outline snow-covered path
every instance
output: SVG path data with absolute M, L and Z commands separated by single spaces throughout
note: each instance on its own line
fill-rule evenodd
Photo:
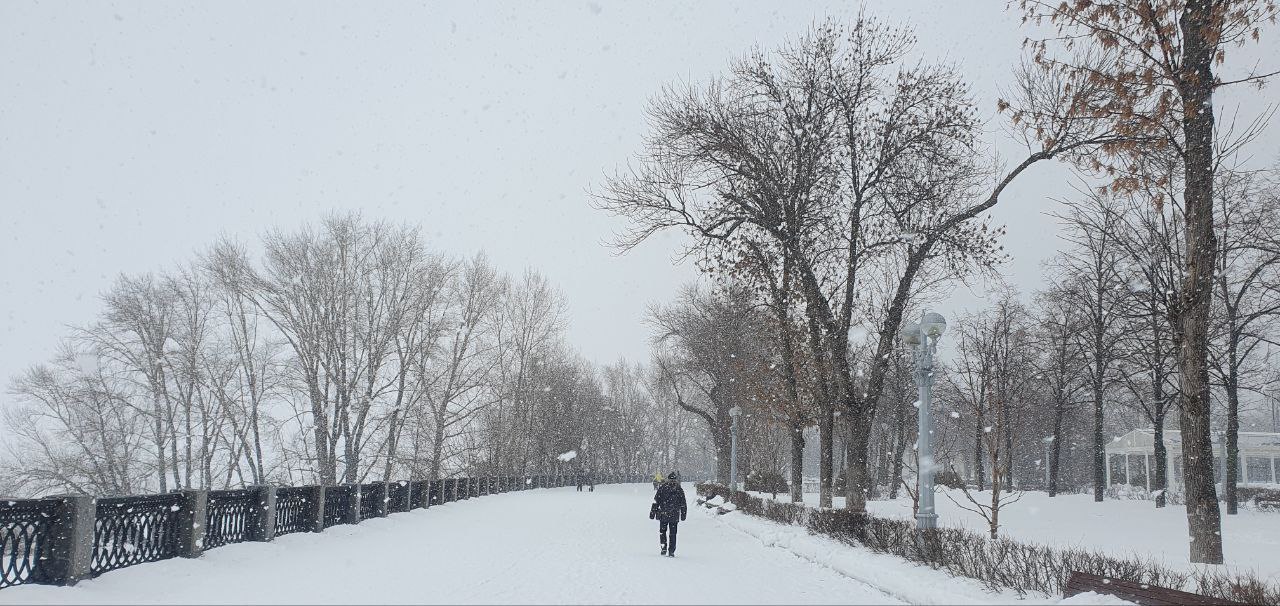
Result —
M 197 560 L 168 560 L 115 571 L 74 587 L 18 586 L 0 591 L 0 604 L 85 603 L 667 603 L 683 604 L 804 603 L 889 604 L 901 602 L 888 594 L 761 542 L 694 506 L 692 485 L 686 485 L 691 507 L 688 520 L 680 526 L 678 556 L 673 559 L 659 556 L 655 523 L 646 518 L 652 491 L 647 484 L 598 486 L 593 493 L 564 488 L 495 495 L 329 529 L 321 534 L 292 534 L 267 543 L 229 545 L 209 551 Z

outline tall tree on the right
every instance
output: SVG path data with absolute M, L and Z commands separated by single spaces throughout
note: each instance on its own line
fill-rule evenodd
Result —
M 1213 97 L 1217 88 L 1236 83 L 1260 83 L 1266 73 L 1250 72 L 1223 78 L 1214 71 L 1225 63 L 1226 48 L 1259 39 L 1259 26 L 1277 15 L 1275 0 L 1128 0 L 1057 2 L 1050 0 L 1020 0 L 1025 22 L 1050 28 L 1051 36 L 1028 42 L 1034 66 L 1047 77 L 1062 78 L 1074 86 L 1103 86 L 1108 94 L 1074 97 L 1069 112 L 1110 123 L 1115 133 L 1127 135 L 1126 140 L 1101 147 L 1101 154 L 1076 157 L 1079 165 L 1110 178 L 1113 189 L 1138 189 L 1143 158 L 1153 153 L 1174 153 L 1182 160 L 1186 219 L 1183 285 L 1169 315 L 1178 349 L 1179 385 L 1183 400 L 1180 424 L 1183 441 L 1184 480 L 1192 562 L 1219 563 L 1223 561 L 1219 510 L 1213 478 L 1210 435 L 1209 324 L 1215 266 L 1214 197 L 1215 139 Z M 1035 131 L 1035 112 L 1015 111 L 1015 118 L 1024 118 Z

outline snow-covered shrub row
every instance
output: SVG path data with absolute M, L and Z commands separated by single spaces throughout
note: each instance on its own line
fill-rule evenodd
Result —
M 942 528 L 924 533 L 924 541 L 918 541 L 914 523 L 906 520 L 890 519 L 842 510 L 816 510 L 801 504 L 780 503 L 738 491 L 731 492 L 724 485 L 697 484 L 698 495 L 719 497 L 737 505 L 742 512 L 782 523 L 805 526 L 810 532 L 947 571 L 953 575 L 976 579 L 993 589 L 1010 589 L 1018 592 L 1037 591 L 1052 595 L 1061 594 L 1071 571 L 1080 571 L 1118 579 L 1191 591 L 1216 598 L 1253 604 L 1280 604 L 1280 588 L 1250 574 L 1232 575 L 1212 569 L 1202 569 L 1190 573 L 1178 571 L 1151 560 L 1139 557 L 1119 557 L 1083 549 L 1065 549 L 1004 539 L 992 540 L 967 529 Z
M 1170 489 L 1150 490 L 1142 486 L 1136 486 L 1124 484 L 1113 484 L 1106 489 L 1104 493 L 1109 499 L 1118 500 L 1132 500 L 1155 501 L 1158 495 L 1162 494 L 1166 496 L 1166 502 L 1171 505 L 1181 505 L 1185 504 L 1184 493 L 1180 487 Z

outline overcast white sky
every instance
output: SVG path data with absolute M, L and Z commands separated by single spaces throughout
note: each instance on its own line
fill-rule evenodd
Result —
M 644 130 L 642 106 L 665 82 L 706 79 L 756 43 L 769 46 L 827 16 L 848 17 L 858 8 L 854 2 L 507 2 L 466 3 L 106 2 L 36 3 L 11 0 L 0 5 L 0 381 L 49 356 L 69 325 L 89 323 L 101 309 L 98 296 L 118 274 L 160 270 L 190 258 L 222 233 L 252 241 L 269 226 L 295 227 L 335 210 L 358 209 L 366 216 L 421 224 L 432 248 L 462 254 L 485 250 L 498 266 L 515 273 L 528 265 L 546 274 L 565 292 L 571 311 L 570 341 L 593 361 L 648 358 L 648 328 L 641 321 L 648 302 L 669 300 L 681 284 L 697 277 L 692 266 L 672 263 L 680 240 L 672 233 L 620 258 L 602 244 L 621 223 L 589 207 L 586 190 L 639 149 Z M 953 62 L 966 71 L 991 122 L 992 140 L 1011 153 L 994 113 L 995 97 L 1019 56 L 1023 33 L 1002 0 L 935 3 L 888 0 L 866 3 L 870 14 L 917 28 L 921 55 Z M 1040 167 L 1008 192 L 996 215 L 1010 226 L 1006 244 L 1016 257 L 1003 272 L 1027 291 L 1039 285 L 1039 262 L 1057 247 L 1047 198 L 1070 193 L 1065 169 Z M 948 315 L 981 302 L 972 293 L 960 293 L 939 310 Z M 1250 56 L 1280 57 L 1274 31 Z M 1250 112 L 1279 93 L 1274 88 L 1245 97 Z M 1277 148 L 1269 137 L 1256 152 L 1270 162 Z

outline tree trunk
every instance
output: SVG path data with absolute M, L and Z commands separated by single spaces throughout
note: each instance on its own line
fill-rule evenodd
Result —
M 803 482 L 804 448 L 805 442 L 803 434 L 804 426 L 794 422 L 791 426 L 791 445 L 790 474 L 791 478 L 790 495 L 793 503 L 803 503 Z
M 1226 387 L 1227 397 L 1227 420 L 1225 453 L 1225 472 L 1223 476 L 1223 497 L 1228 515 L 1234 515 L 1238 513 L 1237 483 L 1240 469 L 1238 444 L 1239 422 L 1239 398 L 1238 375 L 1233 366 L 1229 371 L 1229 375 Z
M 1106 485 L 1106 459 L 1103 427 L 1104 423 L 1104 403 L 1103 398 L 1104 376 L 1105 369 L 1101 354 L 1101 345 L 1095 343 L 1095 364 L 1093 382 L 1093 402 L 1094 430 L 1092 450 L 1094 498 L 1095 502 L 1103 502 Z M 1095 329 L 1100 332 L 1101 328 Z M 1101 340 L 1100 335 L 1097 340 Z
M 1187 0 L 1180 21 L 1183 38 L 1181 88 L 1183 107 L 1184 160 L 1185 264 L 1177 322 L 1179 381 L 1183 405 L 1180 420 L 1183 448 L 1186 508 L 1190 533 L 1190 562 L 1221 564 L 1223 559 L 1219 509 L 1212 471 L 1212 452 L 1210 434 L 1210 389 L 1207 359 L 1209 320 L 1216 246 L 1213 218 L 1213 147 L 1214 123 L 1212 101 L 1213 74 L 1211 69 L 1215 45 L 1205 38 L 1212 35 L 1215 4 L 1207 0 Z
M 909 433 L 907 429 L 907 409 L 902 398 L 898 398 L 897 411 L 897 423 L 891 474 L 889 499 L 896 499 L 900 487 L 902 483 L 902 473 L 905 450 Z
M 332 455 L 331 445 L 329 439 L 329 426 L 330 420 L 325 409 L 325 401 L 314 376 L 308 379 L 310 383 L 310 396 L 312 411 L 313 432 L 315 441 L 315 451 L 319 475 L 320 484 L 326 486 L 336 485 L 336 463 Z
M 1009 408 L 1009 404 L 1005 402 L 1002 412 L 1004 429 L 1005 451 L 1005 463 L 1004 468 L 1005 492 L 1013 492 L 1013 439 L 1011 421 Z
M 1167 452 L 1164 440 L 1164 426 L 1165 416 L 1162 407 L 1153 419 L 1153 430 L 1155 467 L 1153 471 L 1152 484 L 1157 492 L 1155 502 L 1157 508 L 1165 508 L 1167 495 Z
M 846 447 L 846 467 L 845 471 L 846 485 L 846 500 L 845 509 L 854 512 L 865 513 L 870 481 L 868 465 L 868 455 L 871 427 L 873 423 L 871 419 L 861 420 L 848 424 L 852 427 Z
M 984 412 L 982 403 L 980 401 L 977 406 L 975 439 L 974 462 L 974 474 L 976 486 L 979 491 L 983 490 L 985 484 L 984 469 L 984 456 L 986 456 L 983 440 L 984 436 Z
M 728 486 L 730 482 L 730 470 L 732 455 L 731 432 L 729 429 L 720 427 L 711 427 L 713 441 L 716 452 L 717 474 L 717 483 Z
M 1062 437 L 1062 426 L 1066 408 L 1060 403 L 1055 408 L 1054 415 L 1052 439 L 1050 446 L 1050 454 L 1048 463 L 1049 469 L 1049 479 L 1047 488 L 1049 497 L 1055 497 L 1058 490 L 1058 482 L 1060 470 L 1060 461 Z
M 819 508 L 828 509 L 833 506 L 833 495 L 832 484 L 833 480 L 834 420 L 834 408 L 829 400 L 823 407 L 819 420 L 819 432 L 820 454 L 819 460 L 820 480 Z

